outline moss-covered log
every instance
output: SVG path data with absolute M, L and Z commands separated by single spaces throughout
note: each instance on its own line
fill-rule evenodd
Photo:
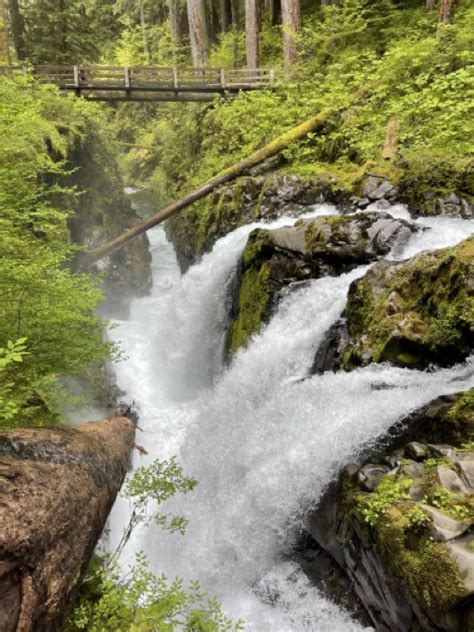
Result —
M 220 186 L 246 173 L 251 169 L 287 148 L 290 144 L 303 138 L 309 133 L 320 130 L 333 114 L 333 110 L 326 110 L 314 116 L 280 136 L 246 158 L 229 167 L 213 178 L 209 180 L 183 197 L 169 205 L 143 222 L 127 230 L 113 240 L 91 251 L 86 258 L 86 263 L 91 263 L 100 259 L 131 241 L 151 228 L 161 223 L 166 219 L 204 197 Z

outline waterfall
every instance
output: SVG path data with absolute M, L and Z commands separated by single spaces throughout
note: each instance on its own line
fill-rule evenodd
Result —
M 151 295 L 133 302 L 129 321 L 118 322 L 112 333 L 128 357 L 117 366 L 119 386 L 140 405 L 141 415 L 136 441 L 148 450 L 148 456 L 135 456 L 135 465 L 176 455 L 186 474 L 199 480 L 198 488 L 183 498 L 175 497 L 166 507 L 166 512 L 185 516 L 190 522 L 186 536 L 172 535 L 153 527 L 136 531 L 123 553 L 123 561 L 130 560 L 137 549 L 147 552 L 153 571 L 200 581 L 204 590 L 220 599 L 225 613 L 234 619 L 243 618 L 253 632 L 354 631 L 363 629 L 347 613 L 320 594 L 296 564 L 285 557 L 308 514 L 340 467 L 357 456 L 361 449 L 380 437 L 394 422 L 443 393 L 456 392 L 473 385 L 474 361 L 447 369 L 420 371 L 375 365 L 353 371 L 307 377 L 317 347 L 344 308 L 348 286 L 368 268 L 364 266 L 338 277 L 315 280 L 285 297 L 269 324 L 225 368 L 222 358 L 230 289 L 237 262 L 253 225 L 240 228 L 219 240 L 210 254 L 181 277 L 174 254 L 161 228 L 151 231 L 154 283 Z M 419 221 L 427 230 L 413 236 L 397 259 L 427 249 L 452 245 L 471 234 L 474 222 L 460 219 L 433 218 Z M 129 512 L 126 500 L 118 500 L 112 515 L 112 541 L 117 540 Z M 407 210 L 399 206 L 389 210 L 394 216 L 407 218 Z M 312 215 L 331 214 L 335 209 L 319 205 Z M 290 224 L 296 220 L 283 218 L 270 226 Z

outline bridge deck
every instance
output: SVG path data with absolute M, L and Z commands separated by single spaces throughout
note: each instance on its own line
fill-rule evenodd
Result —
M 243 69 L 161 67 L 155 66 L 126 67 L 108 66 L 72 66 L 45 65 L 33 67 L 32 74 L 42 82 L 55 84 L 62 90 L 74 92 L 77 96 L 84 96 L 92 100 L 129 101 L 210 101 L 217 95 L 226 96 L 243 91 L 259 90 L 275 86 L 277 78 L 275 70 L 271 68 L 261 68 L 253 70 Z M 0 74 L 22 71 L 19 67 L 0 69 Z

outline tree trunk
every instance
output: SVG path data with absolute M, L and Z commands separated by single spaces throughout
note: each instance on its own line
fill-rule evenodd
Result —
M 9 52 L 7 35 L 6 14 L 6 10 L 4 0 L 0 0 L 0 65 L 10 65 L 9 61 Z
M 192 60 L 194 67 L 200 67 L 204 66 L 208 63 L 209 55 L 209 40 L 206 16 L 205 4 L 204 0 L 187 0 L 187 9 L 191 44 Z
M 143 49 L 145 58 L 149 64 L 151 60 L 147 32 L 147 27 L 145 13 L 144 4 L 144 0 L 140 0 L 140 22 L 142 35 L 143 45 Z
M 231 16 L 232 25 L 236 28 L 240 27 L 240 17 L 239 4 L 239 0 L 230 0 Z
M 19 632 L 37 632 L 63 629 L 63 620 L 74 600 L 77 583 L 85 572 L 128 468 L 130 456 L 134 443 L 135 425 L 127 418 L 113 418 L 76 427 L 36 428 L 25 428 L 3 431 L 0 435 L 0 473 L 2 477 L 0 488 L 0 629 Z
M 433 11 L 435 8 L 436 4 L 436 0 L 426 0 L 426 7 L 428 11 Z
M 8 5 L 11 26 L 13 39 L 13 43 L 18 61 L 23 61 L 26 57 L 26 49 L 25 34 L 24 21 L 19 8 L 18 0 L 9 0 Z
M 298 58 L 297 44 L 295 38 L 295 34 L 299 31 L 301 24 L 299 0 L 282 0 L 282 13 L 283 35 L 284 65 L 285 77 L 290 79 L 292 67 L 296 62 Z
M 240 23 L 239 0 L 230 0 L 231 12 L 232 27 L 233 37 L 232 52 L 233 60 L 233 68 L 237 68 L 239 65 L 238 61 L 239 57 L 239 41 L 238 32 Z
M 245 19 L 246 41 L 246 51 L 247 67 L 250 71 L 259 67 L 259 43 L 260 21 L 260 4 L 259 0 L 246 0 L 245 5 Z
M 396 158 L 397 152 L 397 143 L 398 131 L 399 127 L 397 119 L 393 117 L 389 119 L 387 124 L 386 135 L 382 155 L 383 160 L 391 162 Z
M 79 260 L 79 267 L 87 267 L 130 242 L 151 228 L 161 223 L 166 219 L 206 196 L 218 187 L 246 173 L 252 168 L 262 163 L 286 148 L 292 143 L 305 137 L 308 133 L 320 130 L 334 113 L 332 110 L 324 111 L 285 133 L 244 159 L 229 167 L 219 174 L 185 196 L 174 202 L 139 224 L 135 225 L 111 241 L 83 255 Z
M 173 42 L 177 47 L 180 44 L 181 38 L 181 24 L 179 7 L 178 0 L 168 0 L 168 4 L 170 25 L 170 31 Z
M 232 24 L 232 11 L 231 0 L 220 0 L 219 4 L 220 16 L 220 22 L 221 32 L 224 33 L 228 31 Z
M 270 17 L 270 22 L 272 26 L 278 25 L 281 12 L 281 4 L 280 0 L 265 0 L 264 4 L 265 8 L 268 12 Z
M 454 9 L 455 0 L 441 0 L 440 10 L 439 17 L 439 22 L 445 24 L 451 23 Z

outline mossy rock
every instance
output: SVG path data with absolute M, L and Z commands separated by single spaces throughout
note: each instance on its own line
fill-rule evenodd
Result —
M 220 188 L 207 198 L 166 221 L 167 233 L 174 245 L 180 266 L 184 272 L 204 254 L 209 251 L 217 240 L 240 226 L 262 219 L 271 220 L 286 214 L 297 216 L 307 212 L 313 204 L 324 201 L 346 205 L 351 195 L 348 191 L 336 186 L 332 178 L 273 173 L 263 176 L 250 176 L 240 178 L 230 185 Z
M 350 287 L 347 306 L 348 329 L 352 339 L 346 349 L 344 363 L 346 369 L 371 361 L 379 362 L 388 361 L 400 366 L 425 367 L 433 363 L 440 365 L 449 365 L 467 358 L 474 345 L 474 236 L 455 247 L 421 254 L 407 261 L 399 263 L 384 261 L 377 264 L 361 279 L 354 282 Z
M 444 544 L 431 542 L 429 538 L 414 535 L 414 531 L 410 521 L 410 511 L 414 509 L 406 503 L 397 503 L 387 513 L 386 520 L 381 522 L 375 529 L 378 550 L 383 558 L 406 586 L 415 600 L 433 623 L 437 622 L 465 599 L 469 594 L 458 568 Z
M 243 254 L 240 275 L 240 285 L 237 290 L 230 326 L 228 348 L 231 353 L 246 345 L 251 336 L 259 332 L 263 324 L 268 320 L 284 289 L 297 287 L 296 283 L 329 275 L 336 275 L 349 270 L 358 265 L 371 262 L 387 254 L 395 243 L 405 240 L 417 229 L 414 225 L 382 213 L 359 213 L 345 216 L 322 216 L 310 219 L 300 219 L 294 225 L 273 229 L 256 229 L 250 235 Z
M 278 266 L 278 261 L 272 257 L 274 250 L 271 244 L 268 231 L 256 229 L 250 235 L 242 257 L 240 280 L 233 310 L 233 315 L 229 328 L 228 343 L 227 347 L 229 352 L 233 354 L 240 348 L 246 346 L 251 337 L 259 332 L 263 324 L 268 321 L 272 310 L 272 304 L 274 297 L 280 286 L 275 277 L 275 271 Z
M 438 624 L 442 630 L 468 630 L 463 623 L 470 611 L 469 603 L 473 596 L 473 578 L 464 571 L 472 562 L 474 555 L 471 548 L 474 543 L 471 532 L 474 521 L 473 490 L 465 476 L 467 463 L 473 465 L 474 453 L 473 448 L 458 449 L 445 445 L 408 443 L 400 450 L 385 455 L 380 463 L 368 464 L 359 469 L 348 469 L 341 479 L 337 496 L 337 538 L 345 552 L 342 557 L 349 566 L 357 583 L 363 586 L 368 572 L 373 580 L 373 592 L 366 602 L 376 606 L 385 622 L 404 630 L 412 629 L 413 621 L 407 622 L 403 602 L 408 602 L 414 617 L 423 630 L 436 630 Z M 454 478 L 460 483 L 461 494 L 449 488 Z M 413 453 L 412 444 L 420 450 L 416 462 L 408 456 Z M 359 558 L 364 559 L 363 564 L 353 562 Z M 387 603 L 392 604 L 388 611 L 385 607 Z M 446 479 L 446 472 L 452 476 Z

